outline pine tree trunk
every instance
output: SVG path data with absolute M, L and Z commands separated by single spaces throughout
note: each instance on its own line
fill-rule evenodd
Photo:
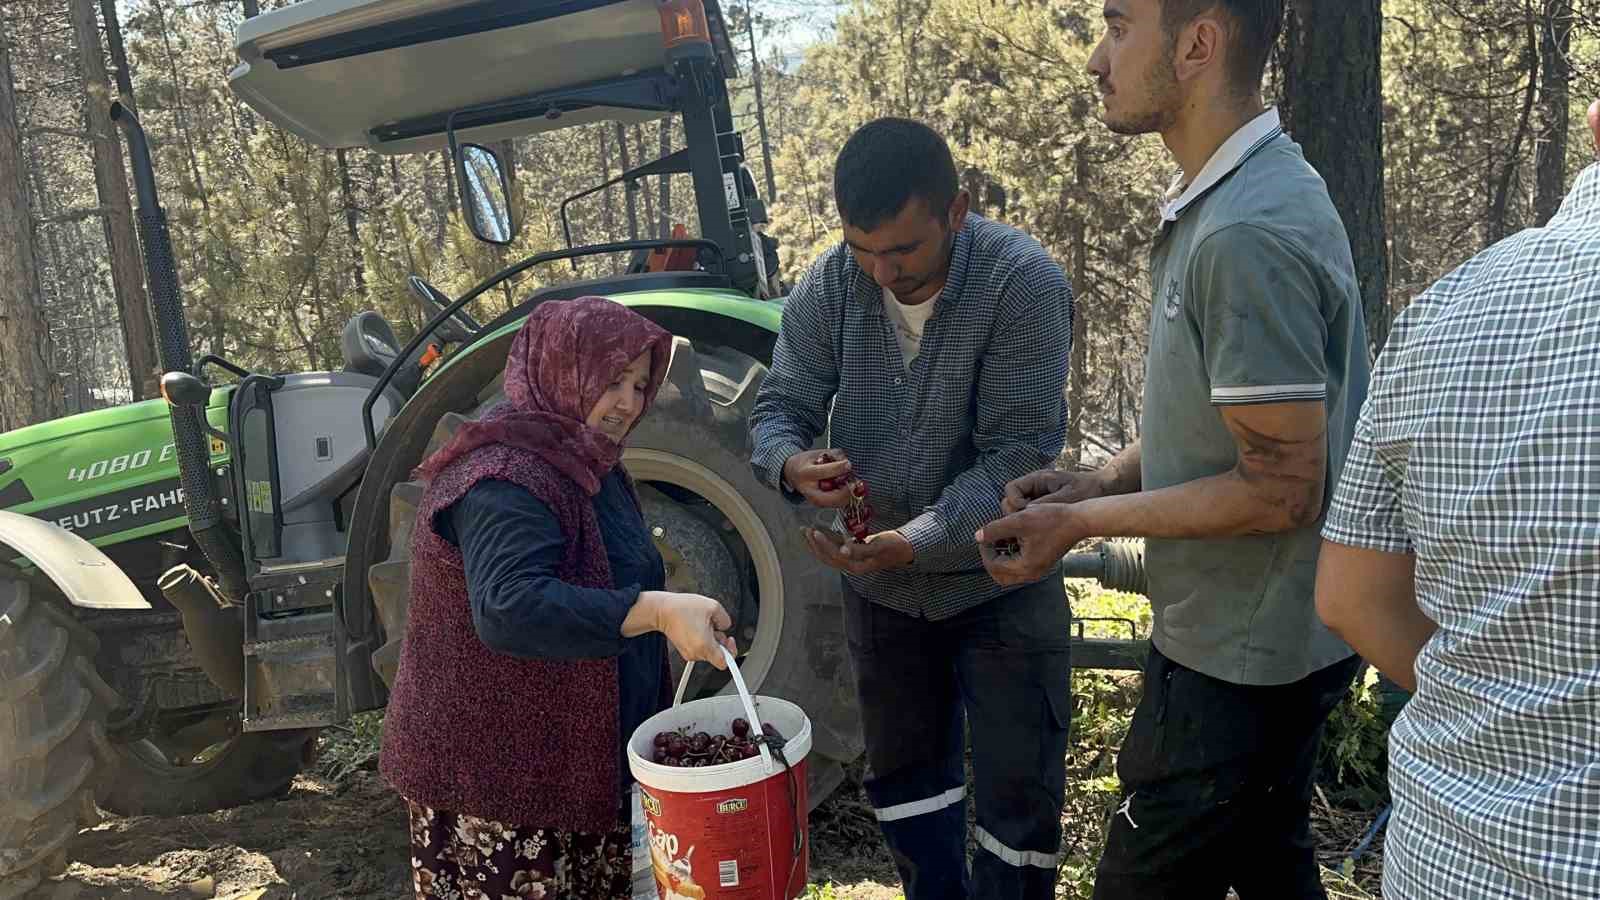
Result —
M 661 176 L 660 181 L 658 205 L 659 205 L 659 238 L 664 240 L 671 237 L 672 214 L 671 209 L 671 176 Z M 671 117 L 661 119 L 659 143 L 659 156 L 663 158 L 672 152 L 672 139 L 673 121 Z
M 644 221 L 647 227 L 656 221 L 655 202 L 653 193 L 647 189 L 643 189 L 639 192 L 642 196 L 644 208 Z M 648 155 L 642 126 L 635 124 L 633 139 L 638 149 L 640 161 L 647 159 Z M 641 186 L 646 187 L 647 183 Z
M 637 240 L 639 236 L 638 209 L 638 191 L 630 188 L 625 182 L 623 186 L 629 240 Z M 619 148 L 621 169 L 624 173 L 632 168 L 631 155 L 625 127 L 621 122 L 616 122 L 615 127 L 616 142 Z
M 51 338 L 40 308 L 40 284 L 35 253 L 36 246 L 27 188 L 21 177 L 24 171 L 4 8 L 0 8 L 0 344 L 6 351 L 0 354 L 0 430 L 9 430 L 60 416 L 64 410 L 59 381 L 52 364 Z
M 98 28 L 94 0 L 70 0 L 69 9 L 77 43 L 85 92 L 85 118 L 92 141 L 96 190 L 100 206 L 107 211 L 103 221 L 129 372 L 129 382 L 134 401 L 152 398 L 158 394 L 159 372 L 149 302 L 145 288 L 143 267 L 133 218 L 120 140 L 109 113 L 111 100 Z
M 1545 0 L 1543 14 L 1539 22 L 1541 67 L 1539 109 L 1539 129 L 1535 150 L 1536 193 L 1534 208 L 1534 225 L 1543 226 L 1554 216 L 1564 199 L 1567 149 L 1570 118 L 1570 95 L 1571 67 L 1568 59 L 1574 22 L 1572 0 Z
M 447 218 L 455 216 L 458 210 L 457 199 L 457 187 L 452 160 L 448 151 L 439 151 L 438 157 L 441 163 L 444 180 L 444 190 L 447 214 Z
M 613 190 L 608 187 L 602 193 L 602 241 L 612 241 L 615 237 L 615 215 Z M 599 147 L 601 166 L 601 181 L 609 180 L 611 176 L 611 155 L 608 131 L 602 126 L 599 131 Z M 617 254 L 610 254 L 611 273 L 614 275 L 621 271 Z
M 353 280 L 358 293 L 364 296 L 366 292 L 365 272 L 363 254 L 358 225 L 358 211 L 354 198 L 354 194 L 346 150 L 339 147 L 336 151 L 336 162 L 339 170 L 342 202 L 350 248 Z
M 1073 252 L 1072 288 L 1075 294 L 1075 306 L 1072 327 L 1072 347 L 1070 357 L 1070 380 L 1068 400 L 1068 432 L 1067 445 L 1072 463 L 1083 462 L 1084 420 L 1088 388 L 1087 341 L 1086 317 L 1082 294 L 1087 284 L 1087 223 L 1080 215 L 1071 224 Z M 1075 176 L 1079 192 L 1086 189 L 1089 170 L 1084 142 L 1080 141 L 1075 149 Z
M 1309 162 L 1323 176 L 1349 235 L 1372 350 L 1380 350 L 1387 338 L 1390 320 L 1387 295 L 1381 78 L 1381 0 L 1351 0 L 1339 3 L 1291 0 L 1286 14 L 1283 104 L 1289 132 L 1301 145 Z
M 767 192 L 766 201 L 771 204 L 777 200 L 771 143 L 768 130 L 761 69 L 756 42 L 753 0 L 746 0 L 745 11 L 756 110 Z
M 1537 29 L 1531 20 L 1525 30 L 1525 44 L 1521 55 L 1526 83 L 1522 93 L 1521 108 L 1510 149 L 1505 156 L 1503 165 L 1495 181 L 1489 213 L 1488 228 L 1488 240 L 1490 244 L 1500 241 L 1511 231 L 1509 204 L 1515 178 L 1523 164 L 1522 148 L 1530 133 L 1535 100 L 1539 90 L 1540 62 Z
M 172 44 L 170 29 L 163 0 L 156 0 L 154 6 L 158 13 L 160 33 L 168 65 L 170 82 L 173 87 L 173 99 L 176 110 L 175 119 L 183 141 L 194 184 L 194 190 L 203 211 L 208 214 L 203 219 L 209 220 L 209 199 L 194 145 L 183 88 L 186 80 L 180 75 L 176 51 Z

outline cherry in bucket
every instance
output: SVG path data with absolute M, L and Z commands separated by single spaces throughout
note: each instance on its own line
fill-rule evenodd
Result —
M 759 743 L 764 742 L 782 747 L 784 738 L 770 723 L 763 723 L 761 738 L 752 738 L 750 723 L 743 718 L 735 718 L 730 724 L 727 734 L 712 735 L 704 731 L 690 733 L 688 727 L 657 733 L 653 739 L 653 762 L 670 767 L 695 768 L 727 764 L 759 756 Z

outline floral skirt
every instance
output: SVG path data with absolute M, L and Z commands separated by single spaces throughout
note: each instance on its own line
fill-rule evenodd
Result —
M 414 888 L 417 900 L 527 900 L 579 898 L 586 900 L 628 900 L 631 895 L 631 830 L 625 825 L 602 835 L 517 826 L 422 806 L 408 799 Z

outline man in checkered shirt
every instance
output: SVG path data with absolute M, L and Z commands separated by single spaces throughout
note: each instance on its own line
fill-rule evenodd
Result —
M 1381 357 L 1325 530 L 1315 598 L 1321 617 L 1376 667 L 1415 694 L 1391 729 L 1389 781 L 1395 803 L 1386 841 L 1383 894 L 1397 900 L 1600 897 L 1600 254 L 1600 163 L 1583 170 L 1558 213 L 1545 227 L 1526 230 L 1482 252 L 1423 294 L 1400 316 Z M 1599 101 L 1589 110 L 1589 125 L 1600 150 Z
M 997 513 L 1005 483 L 1057 458 L 1065 439 L 1064 387 L 1072 334 L 1072 295 L 1063 272 L 1037 242 L 1012 228 L 970 214 L 947 144 L 924 124 L 887 118 L 866 125 L 849 138 L 835 162 L 834 187 L 845 239 L 818 259 L 786 302 L 771 366 L 752 415 L 753 467 L 767 486 L 831 512 L 847 504 L 850 487 L 831 484 L 850 472 L 870 486 L 871 536 L 859 544 L 829 528 L 805 534 L 817 558 L 844 573 L 845 622 L 871 771 L 865 786 L 910 900 L 968 896 L 1054 898 L 1069 711 L 1069 611 L 1059 571 L 1004 589 L 987 576 L 971 535 Z M 970 876 L 965 865 L 966 830 L 962 713 L 971 722 L 978 848 Z M 813 445 L 826 429 L 831 437 L 830 464 Z

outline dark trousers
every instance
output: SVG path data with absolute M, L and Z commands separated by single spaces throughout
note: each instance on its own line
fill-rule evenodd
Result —
M 1284 686 L 1247 686 L 1221 681 L 1172 662 L 1152 647 L 1145 670 L 1145 689 L 1117 761 L 1123 801 L 1110 824 L 1094 890 L 1095 900 L 1222 900 L 1232 886 L 1242 900 L 1325 900 L 1309 827 L 1309 808 L 1317 752 L 1325 719 L 1347 692 L 1362 661 L 1354 656 Z
M 1069 610 L 1061 580 L 1052 576 L 938 623 L 911 617 L 867 601 L 845 586 L 846 629 L 863 720 L 869 772 L 864 784 L 909 900 L 976 897 L 1053 898 L 1057 870 L 1070 708 Z M 963 760 L 963 717 L 970 723 L 978 847 L 969 876 L 966 864 L 966 781 Z

